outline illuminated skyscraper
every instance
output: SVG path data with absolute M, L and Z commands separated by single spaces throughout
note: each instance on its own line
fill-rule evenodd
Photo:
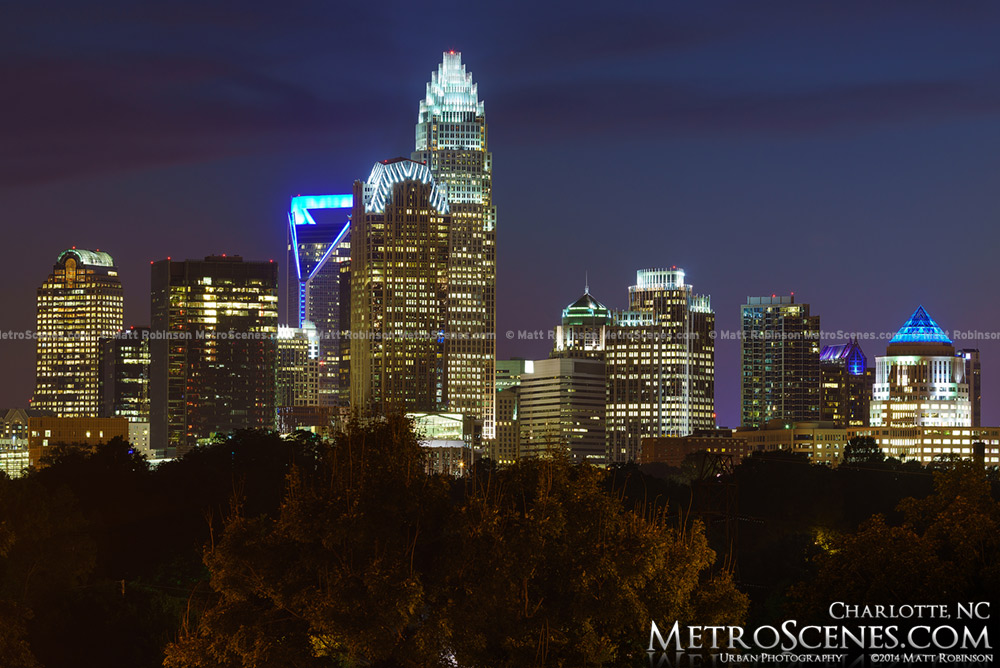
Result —
M 964 356 L 957 355 L 951 340 L 920 305 L 913 314 L 890 341 L 885 356 L 876 357 L 876 375 L 871 406 L 871 427 L 968 427 L 972 426 L 972 406 Z
M 765 426 L 769 420 L 780 419 L 788 422 L 817 421 L 820 417 L 820 385 L 819 346 L 820 316 L 810 316 L 808 304 L 796 304 L 793 295 L 788 296 L 748 297 L 747 303 L 741 306 L 742 333 L 741 350 L 741 422 L 743 426 L 759 428 Z
M 351 405 L 356 409 L 379 414 L 446 411 L 448 401 L 446 375 L 456 371 L 446 365 L 445 333 L 449 314 L 449 204 L 444 189 L 437 185 L 426 164 L 399 158 L 376 163 L 367 182 L 355 182 L 350 269 L 351 321 L 350 361 Z
M 714 341 L 715 315 L 711 308 L 710 296 L 695 294 L 691 285 L 685 283 L 685 270 L 674 267 L 670 269 L 650 269 L 637 271 L 637 283 L 629 288 L 629 310 L 615 313 L 605 344 L 607 383 L 606 433 L 609 463 L 638 461 L 642 438 L 666 436 L 685 436 L 699 429 L 715 428 L 714 389 Z
M 172 261 L 168 258 L 151 265 L 151 304 L 152 326 L 150 383 L 152 448 L 159 450 L 170 447 L 179 455 L 217 435 L 244 428 L 273 429 L 275 424 L 276 344 L 278 321 L 278 264 L 271 262 L 245 262 L 238 256 L 210 256 L 202 260 Z
M 606 330 L 612 321 L 611 311 L 590 295 L 588 285 L 583 296 L 563 310 L 561 323 L 556 328 L 554 349 L 549 357 L 605 359 Z
M 420 102 L 416 130 L 416 147 L 411 158 L 427 165 L 437 183 L 446 186 L 451 215 L 449 239 L 449 267 L 447 297 L 448 329 L 445 354 L 448 360 L 445 394 L 449 410 L 472 415 L 483 420 L 483 439 L 493 439 L 495 435 L 494 382 L 495 346 L 496 211 L 492 201 L 492 158 L 488 150 L 484 103 L 479 100 L 477 87 L 462 63 L 460 53 L 452 51 L 443 54 L 443 60 L 427 85 L 425 98 Z
M 97 417 L 100 412 L 100 339 L 117 333 L 123 325 L 123 304 L 122 287 L 112 257 L 106 252 L 70 249 L 60 254 L 51 274 L 37 291 L 36 387 L 31 405 L 32 409 L 50 410 L 60 417 L 82 416 Z
M 352 206 L 352 195 L 296 196 L 291 199 L 287 237 L 287 261 L 285 267 L 286 293 L 284 322 L 290 327 L 297 328 L 307 321 L 313 323 L 320 338 L 318 357 L 320 372 L 319 400 L 322 406 L 334 406 L 341 403 L 339 386 L 340 368 L 340 344 L 337 335 L 340 330 L 340 313 L 342 305 L 346 310 L 348 301 L 340 293 L 339 264 L 349 258 L 350 250 L 349 212 Z

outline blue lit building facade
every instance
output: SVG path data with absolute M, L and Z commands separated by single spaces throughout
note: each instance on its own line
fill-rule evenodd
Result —
M 288 217 L 287 248 L 287 260 L 285 266 L 286 293 L 284 319 L 289 327 L 300 328 L 307 323 L 314 325 L 320 341 L 319 360 L 320 374 L 319 405 L 329 407 L 341 404 L 339 388 L 341 347 L 338 337 L 341 317 L 340 263 L 350 259 L 350 212 L 353 205 L 353 194 L 340 195 L 298 196 L 292 198 Z

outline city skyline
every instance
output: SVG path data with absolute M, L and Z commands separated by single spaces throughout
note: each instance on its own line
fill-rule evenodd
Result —
M 1000 279 L 988 253 L 998 206 L 993 200 L 1000 96 L 990 75 L 996 11 L 970 8 L 958 16 L 926 6 L 901 13 L 889 7 L 869 8 L 863 18 L 837 7 L 823 17 L 798 15 L 790 9 L 774 26 L 734 7 L 731 19 L 715 23 L 696 9 L 666 11 L 643 26 L 629 11 L 615 16 L 585 13 L 557 28 L 544 20 L 524 34 L 534 36 L 532 50 L 503 38 L 518 32 L 508 20 L 483 38 L 465 39 L 463 28 L 483 15 L 441 22 L 418 49 L 395 47 L 362 64 L 347 47 L 368 34 L 351 35 L 346 46 L 315 45 L 279 60 L 264 47 L 235 62 L 183 29 L 187 59 L 165 34 L 145 49 L 121 39 L 121 27 L 98 13 L 91 28 L 110 37 L 98 48 L 84 34 L 43 60 L 26 40 L 8 45 L 28 67 L 13 74 L 18 97 L 45 106 L 50 97 L 30 95 L 45 81 L 69 102 L 33 119 L 27 113 L 9 145 L 20 168 L 6 173 L 0 206 L 8 219 L 46 222 L 23 227 L 23 252 L 12 258 L 14 276 L 0 300 L 4 331 L 33 329 L 33 289 L 45 278 L 35 271 L 69 246 L 106 249 L 117 259 L 125 294 L 125 325 L 149 325 L 147 262 L 167 256 L 196 257 L 225 252 L 281 262 L 288 198 L 300 192 L 346 192 L 376 159 L 406 154 L 412 143 L 413 106 L 443 49 L 461 50 L 490 107 L 490 143 L 500 161 L 494 192 L 503 224 L 498 237 L 498 357 L 544 358 L 552 341 L 506 340 L 505 331 L 551 329 L 561 309 L 578 296 L 587 272 L 592 294 L 613 310 L 626 307 L 621 293 L 639 267 L 679 265 L 698 277 L 699 291 L 712 296 L 719 330 L 738 330 L 738 306 L 749 295 L 796 293 L 823 315 L 824 330 L 891 332 L 921 303 L 946 330 L 1000 331 L 1000 315 L 985 306 L 981 294 Z M 0 390 L 0 405 L 25 407 L 33 383 L 32 342 L 7 342 L 0 357 L 7 381 Z M 716 404 L 720 425 L 738 425 L 739 342 L 717 342 Z M 988 381 L 1000 371 L 998 342 L 955 340 L 956 347 L 980 347 L 987 379 L 983 425 L 1000 422 L 1000 405 Z M 266 28 L 269 10 L 251 5 L 243 27 L 221 30 L 224 39 L 259 30 L 271 48 L 290 38 L 287 18 Z M 333 92 L 342 86 L 373 101 L 371 119 L 340 111 Z M 955 250 L 937 255 L 931 269 L 913 264 L 931 238 L 947 229 Z M 137 130 L 135 121 L 152 118 L 177 139 L 176 156 Z M 39 45 L 60 34 L 59 21 L 20 7 L 30 36 L 54 27 Z M 134 103 L 99 123 L 103 91 L 120 90 Z M 167 121 L 151 102 L 175 91 L 180 121 Z M 195 149 L 207 129 L 226 125 L 221 119 L 236 119 L 217 142 Z M 124 16 L 155 35 L 156 16 L 137 10 Z M 278 83 L 303 96 L 277 107 Z M 109 64 L 110 55 L 137 52 L 134 64 Z M 883 351 L 878 340 L 861 343 L 870 358 Z M 598 48 L 583 52 L 573 44 L 589 35 Z M 607 121 L 612 110 L 626 110 L 629 123 Z M 39 137 L 69 136 L 60 149 Z M 71 69 L 67 53 L 89 55 Z M 890 29 L 903 16 L 907 37 Z M 622 220 L 618 199 L 632 207 Z M 338 57 L 343 67 L 320 66 Z

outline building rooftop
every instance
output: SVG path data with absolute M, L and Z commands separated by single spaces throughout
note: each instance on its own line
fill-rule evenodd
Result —
M 594 298 L 587 292 L 577 300 L 564 309 L 562 319 L 563 325 L 577 325 L 594 324 L 596 320 L 606 324 L 610 322 L 611 316 L 609 309 Z
M 859 345 L 856 341 L 851 341 L 850 343 L 823 347 L 820 353 L 820 362 L 847 366 L 848 372 L 854 375 L 863 375 L 867 367 L 867 361 L 865 356 Z
M 890 340 L 890 344 L 901 343 L 943 343 L 949 345 L 953 345 L 951 340 L 942 329 L 927 313 L 921 304 L 898 331 L 894 337 Z
M 84 265 L 104 267 L 114 267 L 114 262 L 110 254 L 104 252 L 87 250 L 72 248 L 64 251 L 58 256 L 57 263 L 62 262 L 65 255 L 75 255 L 79 263 Z

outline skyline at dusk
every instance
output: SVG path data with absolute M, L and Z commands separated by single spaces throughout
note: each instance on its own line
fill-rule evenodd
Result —
M 7 285 L 0 296 L 3 331 L 35 328 L 35 294 L 61 251 L 76 245 L 112 254 L 125 292 L 125 327 L 149 325 L 149 262 L 225 253 L 284 263 L 288 202 L 296 194 L 348 193 L 374 162 L 411 153 L 418 102 L 443 50 L 460 50 L 485 102 L 495 166 L 494 201 L 497 207 L 497 358 L 545 358 L 553 342 L 509 339 L 505 332 L 554 329 L 562 309 L 582 295 L 586 275 L 591 293 L 609 308 L 623 309 L 638 269 L 677 265 L 699 293 L 711 295 L 718 332 L 736 331 L 745 297 L 792 293 L 820 316 L 823 332 L 895 332 L 921 303 L 946 331 L 1000 332 L 1000 316 L 988 298 L 1000 275 L 990 251 L 998 244 L 1000 125 L 1000 8 L 983 4 L 961 6 L 842 3 L 819 9 L 778 2 L 765 13 L 732 3 L 719 13 L 698 8 L 577 10 L 572 16 L 539 6 L 475 7 L 431 17 L 404 5 L 381 5 L 386 17 L 351 15 L 320 3 L 285 3 L 280 10 L 253 2 L 206 8 L 196 3 L 144 6 L 110 2 L 85 11 L 71 3 L 15 7 L 1 43 L 3 77 L 12 93 L 4 126 L 0 203 L 11 245 Z M 3 341 L 0 406 L 26 406 L 34 385 L 34 342 Z M 739 341 L 720 336 L 716 346 L 716 407 L 719 425 L 739 425 Z M 955 339 L 956 348 L 980 348 L 986 380 L 982 424 L 1000 424 L 1000 342 Z M 869 360 L 885 353 L 886 339 L 859 341 Z

